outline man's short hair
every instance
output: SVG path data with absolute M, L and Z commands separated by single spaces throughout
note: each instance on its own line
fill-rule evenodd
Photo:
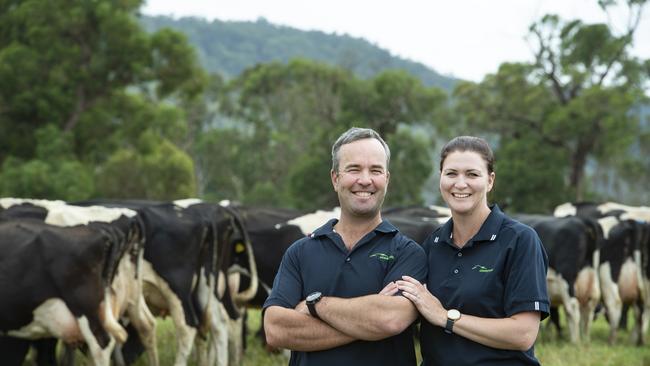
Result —
M 386 168 L 387 170 L 390 160 L 390 150 L 387 144 L 377 132 L 372 129 L 364 128 L 352 127 L 342 134 L 341 134 L 332 147 L 332 169 L 334 172 L 338 172 L 339 164 L 339 158 L 338 153 L 341 147 L 342 146 L 363 139 L 375 139 L 379 141 L 385 150 L 386 156 Z

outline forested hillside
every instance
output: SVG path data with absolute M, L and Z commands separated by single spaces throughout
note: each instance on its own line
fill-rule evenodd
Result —
M 286 62 L 294 58 L 305 58 L 344 68 L 363 78 L 369 78 L 387 69 L 402 69 L 416 76 L 427 86 L 435 86 L 448 91 L 452 90 L 457 80 L 451 77 L 441 75 L 423 64 L 393 56 L 388 51 L 359 38 L 354 38 L 347 35 L 328 34 L 320 31 L 304 31 L 289 27 L 276 25 L 262 19 L 255 22 L 213 21 L 189 17 L 177 19 L 161 16 L 154 17 L 142 16 L 141 23 L 148 31 L 152 32 L 164 27 L 175 29 L 187 35 L 191 44 L 195 46 L 202 65 L 210 72 L 217 72 L 228 78 L 236 77 L 245 69 L 260 63 L 276 61 Z M 429 44 L 422 47 L 434 47 Z
M 377 129 L 391 146 L 391 181 L 386 205 L 440 203 L 437 186 L 437 154 L 443 141 L 460 134 L 485 136 L 495 147 L 497 184 L 490 200 L 520 212 L 549 212 L 555 205 L 570 200 L 612 200 L 646 206 L 650 200 L 650 130 L 647 119 L 648 87 L 650 80 L 650 61 L 630 55 L 631 43 L 645 1 L 630 3 L 630 19 L 617 27 L 606 24 L 590 24 L 548 15 L 531 24 L 529 36 L 535 60 L 530 63 L 505 63 L 478 83 L 458 80 L 454 87 L 428 78 L 407 66 L 427 71 L 422 65 L 400 60 L 362 40 L 276 26 L 262 20 L 252 23 L 209 22 L 197 19 L 142 18 L 140 1 L 116 2 L 109 0 L 28 0 L 0 5 L 0 196 L 79 200 L 97 197 L 165 200 L 195 196 L 211 200 L 229 199 L 254 204 L 316 209 L 337 204 L 329 178 L 331 144 L 339 134 L 354 125 Z M 163 28 L 163 24 L 184 24 L 188 30 Z

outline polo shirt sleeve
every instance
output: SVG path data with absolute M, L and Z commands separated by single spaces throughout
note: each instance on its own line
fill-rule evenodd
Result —
M 263 308 L 276 305 L 287 308 L 293 308 L 302 300 L 302 291 L 303 285 L 300 273 L 299 249 L 299 241 L 289 247 L 283 256 L 279 269 L 274 280 L 271 293 L 264 303 Z
M 545 319 L 549 314 L 549 302 L 546 284 L 546 276 L 548 265 L 548 259 L 541 242 L 535 231 L 526 226 L 518 235 L 509 260 L 506 278 L 504 301 L 505 313 L 509 316 L 526 311 L 540 311 L 541 319 Z
M 383 285 L 384 286 L 393 281 L 400 280 L 403 275 L 411 276 L 421 282 L 425 282 L 428 272 L 428 268 L 425 253 L 421 246 L 412 240 L 403 238 L 402 244 L 398 246 L 394 252 L 395 260 L 393 264 L 389 269 L 384 278 Z

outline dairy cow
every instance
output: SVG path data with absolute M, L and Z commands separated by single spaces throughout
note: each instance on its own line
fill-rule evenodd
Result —
M 549 269 L 547 275 L 547 286 L 553 312 L 557 315 L 557 308 L 561 306 L 564 310 L 569 328 L 571 342 L 576 343 L 581 339 L 589 341 L 591 325 L 596 307 L 600 299 L 600 290 L 598 272 L 598 266 L 600 259 L 601 235 L 597 224 L 590 219 L 584 219 L 577 217 L 565 217 L 561 218 L 545 215 L 513 215 L 514 218 L 532 227 L 538 234 L 548 254 L 549 260 Z
M 218 205 L 203 203 L 199 200 L 191 199 L 167 203 L 142 201 L 94 201 L 79 203 L 85 205 L 98 203 L 109 207 L 126 207 L 136 210 L 142 218 L 145 228 L 144 277 L 144 295 L 154 314 L 161 316 L 170 315 L 176 328 L 177 340 L 177 351 L 175 365 L 185 365 L 195 342 L 201 363 L 225 365 L 234 362 L 237 354 L 228 350 L 232 337 L 228 337 L 228 319 L 236 319 L 240 317 L 237 304 L 253 296 L 256 290 L 256 284 L 252 282 L 250 289 L 239 292 L 228 290 L 227 272 L 233 261 L 234 246 L 245 248 L 246 258 L 240 265 L 246 266 L 249 273 L 256 273 L 255 261 L 245 230 L 234 212 Z M 125 363 L 132 363 L 142 349 L 137 341 L 130 339 L 123 348 Z
M 112 320 L 111 324 L 115 324 L 115 318 L 126 316 L 137 330 L 137 334 L 141 339 L 148 351 L 149 364 L 158 365 L 158 359 L 155 341 L 155 321 L 144 301 L 141 288 L 142 280 L 140 269 L 143 251 L 141 236 L 143 228 L 135 212 L 131 210 L 115 209 L 108 209 L 101 207 L 80 207 L 67 205 L 61 201 L 32 200 L 0 198 L 0 206 L 4 207 L 0 214 L 0 220 L 38 220 L 50 225 L 63 227 L 88 226 L 109 236 L 116 242 L 121 249 L 112 254 L 117 257 L 108 259 L 117 263 L 114 273 L 109 275 L 112 279 L 110 285 L 105 290 L 106 302 L 110 304 L 110 311 L 106 313 Z M 39 359 L 54 359 L 54 343 L 50 343 L 50 347 L 43 346 L 39 348 Z M 38 364 L 48 364 L 46 360 Z M 119 340 L 124 343 L 124 338 Z
M 121 249 L 111 236 L 87 226 L 67 227 L 57 227 L 35 220 L 12 220 L 0 223 L 0 299 L 0 335 L 28 339 L 51 337 L 57 338 L 69 345 L 86 344 L 90 352 L 90 357 L 96 365 L 108 365 L 111 351 L 116 341 L 124 342 L 126 334 L 113 317 L 110 300 L 105 297 L 117 268 L 116 258 Z
M 650 269 L 648 262 L 648 215 L 644 208 L 635 208 L 614 203 L 595 204 L 591 203 L 567 203 L 556 207 L 555 216 L 563 216 L 574 215 L 596 219 L 602 228 L 603 236 L 603 243 L 600 253 L 600 262 L 598 271 L 602 297 L 610 325 L 609 343 L 614 343 L 622 311 L 623 305 L 628 305 L 635 310 L 635 324 L 632 335 L 633 341 L 640 345 L 644 343 L 644 335 L 650 314 L 650 299 L 648 293 L 648 276 Z

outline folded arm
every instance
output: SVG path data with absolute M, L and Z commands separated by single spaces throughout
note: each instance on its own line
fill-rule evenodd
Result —
M 410 301 L 401 296 L 387 296 L 380 294 L 351 298 L 324 297 L 316 306 L 318 315 L 323 321 L 342 332 L 358 339 L 373 341 L 382 339 L 399 334 L 412 324 L 418 314 L 416 309 Z
M 296 351 L 317 351 L 329 349 L 350 343 L 356 339 L 332 327 L 322 321 L 305 314 L 299 311 L 279 306 L 270 306 L 265 310 L 264 317 L 264 328 L 266 335 L 268 344 L 275 347 L 290 349 Z
M 486 346 L 501 349 L 526 351 L 532 347 L 537 337 L 540 321 L 540 313 L 535 311 L 527 311 L 503 318 L 486 318 L 462 314 L 461 318 L 454 323 L 453 329 L 454 333 Z M 397 281 L 398 286 L 405 297 L 412 301 L 424 318 L 430 323 L 436 326 L 445 327 L 447 320 L 447 311 L 438 299 L 421 284 L 416 280 L 408 276 L 404 276 L 402 281 Z

